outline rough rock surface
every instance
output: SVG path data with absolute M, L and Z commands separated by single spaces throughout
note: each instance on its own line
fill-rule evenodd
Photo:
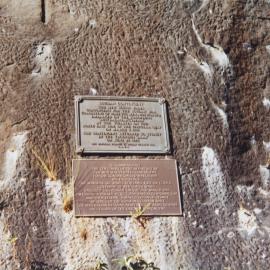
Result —
M 270 0 L 114 0 L 0 0 L 0 164 L 1 168 L 0 187 L 0 270 L 34 269 L 90 270 L 99 259 L 107 263 L 110 269 L 118 269 L 112 259 L 134 254 L 140 255 L 163 270 L 190 269 L 214 270 L 269 269 L 270 261 L 270 173 L 269 169 L 270 141 L 270 128 L 269 121 L 270 99 L 269 61 L 270 55 Z M 168 102 L 173 151 L 172 156 L 178 160 L 183 192 L 184 217 L 154 218 L 148 221 L 145 230 L 130 218 L 75 218 L 73 212 L 66 213 L 63 209 L 63 199 L 72 194 L 71 160 L 74 156 L 74 112 L 73 99 L 76 94 L 165 97 Z M 47 162 L 54 164 L 58 173 L 58 181 L 50 181 L 38 166 L 33 150 Z

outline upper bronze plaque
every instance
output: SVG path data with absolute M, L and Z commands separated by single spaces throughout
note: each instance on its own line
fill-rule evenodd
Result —
M 77 145 L 76 150 L 79 153 L 168 153 L 170 149 L 166 109 L 166 105 L 165 100 L 156 98 L 111 97 L 75 96 L 76 118 Z

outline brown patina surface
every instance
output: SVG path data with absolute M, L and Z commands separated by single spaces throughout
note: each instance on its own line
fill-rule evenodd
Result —
M 175 216 L 181 214 L 181 208 L 179 184 L 176 160 L 158 160 L 132 159 L 128 160 L 106 159 L 97 159 L 95 160 L 73 160 L 74 195 L 75 211 L 75 216 L 130 216 L 139 207 L 146 210 L 142 214 L 149 216 Z

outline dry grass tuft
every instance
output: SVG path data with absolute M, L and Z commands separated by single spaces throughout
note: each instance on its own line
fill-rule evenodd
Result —
M 36 159 L 37 159 L 39 167 L 44 174 L 50 179 L 53 181 L 56 181 L 57 179 L 57 173 L 56 164 L 53 158 L 51 158 L 48 154 L 47 158 L 42 158 L 37 152 L 32 149 L 32 152 Z
M 72 211 L 73 209 L 73 198 L 69 197 L 65 197 L 63 203 L 63 210 L 67 213 Z

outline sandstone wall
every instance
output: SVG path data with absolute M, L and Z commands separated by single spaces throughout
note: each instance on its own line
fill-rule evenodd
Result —
M 270 0 L 264 0 L 101 0 L 0 0 L 0 204 L 0 269 L 14 270 L 21 269 L 41 269 L 90 270 L 99 259 L 108 264 L 109 269 L 118 269 L 112 259 L 130 255 L 140 255 L 163 270 L 190 269 L 214 270 L 269 269 L 270 197 L 270 176 L 269 172 L 270 134 L 269 116 L 270 102 L 269 60 L 270 56 Z M 66 213 L 63 209 L 63 200 L 72 195 L 71 160 L 74 156 L 74 114 L 73 97 L 77 94 L 128 96 L 146 96 L 165 97 L 168 102 L 173 152 L 171 156 L 178 160 L 183 192 L 184 217 L 157 217 L 148 221 L 145 230 L 131 218 L 75 218 L 73 212 Z M 57 170 L 57 181 L 51 181 L 41 172 L 33 150 L 47 162 L 53 163 Z

